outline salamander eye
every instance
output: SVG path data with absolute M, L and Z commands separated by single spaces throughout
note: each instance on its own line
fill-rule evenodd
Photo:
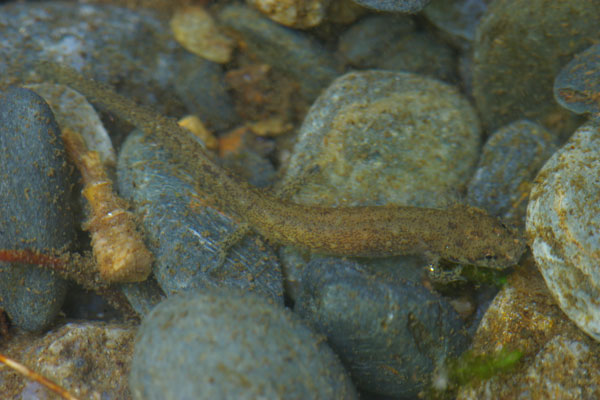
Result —
M 485 259 L 489 261 L 492 260 L 496 260 L 497 258 L 497 256 L 493 254 L 486 254 L 485 257 Z

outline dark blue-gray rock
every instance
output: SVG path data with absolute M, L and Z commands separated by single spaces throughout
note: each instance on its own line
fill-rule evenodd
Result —
M 20 88 L 12 88 L 0 94 L 0 180 L 0 248 L 12 250 L 28 249 L 47 253 L 68 250 L 75 236 L 75 223 L 70 204 L 72 181 L 58 126 L 49 107 L 40 96 L 29 90 Z M 6 311 L 15 325 L 27 330 L 39 330 L 47 327 L 58 313 L 66 292 L 66 282 L 50 271 L 31 265 L 0 263 L 0 304 Z
M 137 132 L 130 135 L 124 144 L 119 155 L 117 172 L 119 191 L 124 197 L 133 201 L 136 213 L 141 216 L 142 224 L 148 241 L 149 249 L 155 254 L 154 272 L 157 282 L 168 296 L 181 291 L 205 289 L 212 286 L 226 286 L 257 292 L 277 301 L 282 302 L 282 279 L 280 267 L 273 252 L 253 234 L 249 234 L 230 249 L 225 264 L 219 267 L 219 254 L 224 242 L 239 226 L 234 220 L 218 211 L 205 205 L 207 194 L 196 193 L 192 177 L 168 161 L 170 156 L 142 134 Z
M 416 13 L 422 10 L 431 0 L 352 0 L 356 3 L 360 5 L 377 11 L 388 12 Z
M 305 33 L 284 27 L 272 21 L 255 10 L 245 6 L 233 4 L 224 8 L 219 12 L 219 19 L 222 24 L 238 32 L 244 40 L 250 52 L 256 55 L 259 60 L 282 71 L 299 82 L 301 94 L 308 100 L 316 98 L 323 88 L 327 86 L 337 75 L 337 67 L 334 56 L 317 41 Z
M 164 293 L 153 277 L 151 277 L 144 282 L 127 283 L 120 285 L 120 290 L 126 297 L 129 303 L 136 313 L 137 313 L 141 316 L 145 316 L 166 297 Z
M 115 86 L 121 94 L 152 106 L 167 114 L 189 112 L 198 114 L 206 125 L 213 129 L 224 129 L 236 122 L 236 116 L 232 103 L 223 87 L 221 67 L 189 53 L 175 41 L 167 22 L 149 10 L 134 10 L 108 5 L 78 4 L 74 2 L 30 2 L 25 4 L 13 2 L 0 7 L 0 24 L 2 31 L 0 42 L 0 82 L 9 82 L 15 79 L 33 79 L 34 65 L 41 60 L 48 60 L 64 64 L 86 73 L 98 80 Z
M 401 71 L 413 72 L 447 81 L 455 81 L 457 77 L 457 63 L 454 50 L 427 31 L 416 31 L 415 24 L 410 17 L 402 15 L 373 15 L 362 19 L 353 25 L 339 37 L 339 51 L 347 63 L 355 68 L 364 69 L 370 68 Z
M 592 113 L 600 113 L 600 44 L 596 44 L 576 55 L 574 59 L 565 66 L 556 77 L 554 83 L 554 97 L 559 104 L 569 110 L 577 114 Z
M 434 370 L 445 358 L 458 355 L 466 348 L 467 340 L 460 317 L 445 300 L 422 286 L 407 282 L 393 274 L 370 274 L 361 266 L 353 262 L 329 258 L 311 261 L 305 270 L 302 290 L 294 310 L 312 323 L 317 331 L 326 335 L 328 342 L 350 372 L 357 387 L 363 390 L 388 396 L 413 398 L 429 384 Z
M 135 347 L 129 383 L 133 398 L 139 400 L 194 399 L 356 399 L 357 397 L 349 378 L 337 358 L 323 340 L 309 329 L 290 311 L 254 295 L 233 290 L 210 289 L 205 292 L 171 297 L 155 308 L 142 322 Z
M 467 203 L 485 209 L 490 214 L 504 219 L 521 228 L 524 227 L 529 192 L 534 179 L 538 171 L 557 149 L 557 138 L 539 124 L 526 120 L 519 120 L 498 130 L 490 136 L 483 148 L 479 164 L 473 177 L 468 186 Z

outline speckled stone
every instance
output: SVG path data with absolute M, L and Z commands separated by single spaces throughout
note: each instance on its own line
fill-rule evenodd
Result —
M 224 265 L 218 266 L 219 251 L 223 242 L 240 225 L 229 217 L 205 205 L 204 195 L 196 192 L 192 178 L 169 162 L 167 153 L 148 140 L 139 132 L 130 135 L 124 144 L 119 155 L 117 175 L 119 191 L 124 197 L 133 201 L 136 213 L 140 216 L 148 241 L 149 249 L 155 254 L 154 272 L 157 282 L 168 296 L 181 291 L 202 290 L 214 286 L 220 287 L 225 286 L 254 291 L 282 303 L 282 278 L 280 268 L 273 252 L 253 234 L 249 234 L 231 249 Z
M 353 0 L 354 2 L 363 6 L 377 11 L 388 12 L 417 13 L 422 10 L 431 0 Z
M 565 145 L 551 157 L 541 170 L 531 191 L 527 214 L 527 232 L 536 262 L 550 290 L 562 309 L 572 321 L 593 338 L 600 341 L 600 266 L 597 259 L 600 249 L 600 186 L 597 179 L 600 174 L 600 120 L 592 120 L 579 128 Z
M 204 9 L 206 8 L 199 6 L 187 6 L 176 9 L 170 21 L 170 26 L 177 41 L 189 51 L 206 59 L 219 63 L 226 63 L 230 61 L 235 44 L 233 40 L 222 33 L 211 14 Z
M 477 169 L 468 187 L 467 202 L 472 205 L 482 208 L 492 215 L 503 218 L 520 228 L 524 228 L 526 212 L 531 186 L 537 173 L 546 161 L 557 149 L 557 139 L 542 126 L 527 120 L 520 120 L 506 126 L 493 133 L 489 138 L 483 148 Z
M 19 334 L 4 345 L 2 352 L 59 384 L 73 395 L 83 399 L 122 400 L 131 399 L 127 382 L 133 350 L 135 331 L 133 327 L 113 323 L 109 324 L 94 322 L 72 322 L 40 336 L 23 335 Z M 4 368 L 0 372 L 0 392 L 3 398 L 48 400 L 56 398 L 45 388 L 35 381 L 26 379 L 14 371 Z
M 49 107 L 40 96 L 29 90 L 20 88 L 13 88 L 0 94 L 0 194 L 0 249 L 30 249 L 45 252 L 68 249 L 75 236 L 75 226 L 70 204 L 72 183 L 59 129 Z M 51 272 L 34 265 L 13 265 L 0 262 L 0 304 L 6 311 L 15 325 L 28 330 L 39 330 L 49 325 L 58 313 L 66 292 L 66 282 Z
M 130 386 L 134 399 L 144 400 L 199 399 L 272 399 L 355 399 L 357 396 L 347 375 L 337 358 L 322 340 L 308 329 L 296 316 L 282 307 L 267 303 L 263 298 L 230 290 L 209 289 L 202 293 L 169 298 L 154 309 L 143 321 L 138 334 L 131 371 Z
M 299 29 L 306 29 L 316 26 L 322 22 L 326 15 L 330 0 L 247 0 L 247 3 L 253 6 L 274 21 L 286 26 Z
M 150 11 L 141 9 L 135 11 L 110 5 L 98 5 L 57 2 L 10 3 L 0 6 L 0 23 L 3 33 L 0 42 L 0 83 L 33 78 L 34 65 L 41 60 L 49 60 L 65 64 L 86 73 L 100 81 L 115 85 L 120 93 L 155 108 L 164 113 L 183 113 L 186 106 L 189 112 L 198 114 L 211 129 L 224 129 L 230 127 L 237 119 L 231 101 L 222 82 L 223 77 L 219 65 L 202 59 L 188 52 L 176 43 L 166 22 Z
M 373 15 L 362 19 L 353 25 L 340 36 L 338 50 L 348 65 L 360 69 L 374 68 L 378 69 L 413 72 L 450 82 L 457 80 L 457 63 L 454 50 L 427 31 L 416 31 L 415 23 L 410 17 L 403 15 Z
M 554 84 L 554 97 L 558 103 L 569 110 L 578 114 L 589 113 L 600 113 L 600 103 L 598 99 L 600 95 L 600 44 L 596 44 L 582 52 L 577 54 L 574 59 L 565 66 L 556 77 Z
M 467 340 L 461 319 L 448 302 L 419 284 L 410 283 L 391 273 L 370 274 L 365 268 L 354 262 L 331 258 L 313 260 L 306 267 L 301 291 L 294 310 L 312 323 L 318 331 L 326 336 L 329 343 L 348 369 L 357 387 L 369 392 L 402 398 L 415 396 L 429 385 L 433 370 L 439 362 L 447 357 L 456 356 L 466 349 Z
M 509 281 L 495 299 L 485 315 L 473 340 L 472 349 L 476 354 L 489 354 L 503 349 L 518 350 L 523 353 L 521 360 L 511 371 L 486 379 L 470 382 L 459 389 L 457 399 L 462 400 L 498 399 L 496 398 L 545 400 L 550 398 L 565 399 L 595 399 L 600 395 L 599 372 L 600 347 L 567 319 L 552 298 L 541 276 L 530 258 L 509 277 Z
M 291 184 L 301 178 L 310 167 L 319 166 L 319 171 L 310 175 L 306 183 L 293 197 L 294 201 L 305 204 L 336 205 L 369 205 L 396 204 L 435 207 L 446 207 L 455 201 L 457 189 L 466 184 L 474 169 L 479 154 L 480 138 L 479 124 L 475 111 L 455 87 L 410 73 L 383 71 L 351 72 L 337 79 L 312 105 L 301 128 L 283 180 L 284 184 Z
M 600 2 L 593 0 L 554 1 L 550 0 L 498 0 L 492 2 L 479 24 L 474 45 L 474 71 L 473 82 L 475 99 L 485 127 L 489 132 L 518 119 L 525 118 L 538 122 L 565 137 L 571 134 L 580 122 L 574 115 L 560 107 L 553 99 L 552 89 L 555 76 L 566 63 L 576 54 L 600 39 Z
M 423 14 L 438 28 L 450 36 L 456 44 L 465 48 L 469 48 L 474 40 L 477 27 L 480 19 L 486 10 L 488 6 L 493 0 L 446 0 L 442 1 L 433 1 L 428 6 L 423 9 Z
M 82 95 L 66 86 L 58 84 L 42 83 L 27 85 L 26 87 L 32 90 L 42 97 L 47 102 L 51 109 L 61 130 L 68 129 L 81 135 L 86 145 L 89 150 L 97 151 L 101 160 L 105 166 L 114 168 L 116 165 L 116 154 L 109 136 L 96 111 L 86 99 Z
M 252 8 L 233 4 L 222 9 L 219 14 L 219 19 L 221 23 L 239 33 L 246 43 L 249 52 L 253 54 L 261 61 L 283 71 L 298 82 L 300 92 L 308 101 L 316 98 L 323 88 L 327 86 L 337 75 L 335 58 L 320 43 L 313 38 L 301 32 L 284 27 L 270 20 Z

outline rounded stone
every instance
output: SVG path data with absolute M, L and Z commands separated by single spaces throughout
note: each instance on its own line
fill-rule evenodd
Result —
M 539 170 L 550 156 L 557 150 L 556 138 L 539 124 L 526 120 L 519 120 L 504 127 L 493 133 L 484 145 L 478 166 L 475 173 L 468 186 L 467 202 L 472 205 L 484 209 L 494 216 L 502 218 L 519 227 L 524 227 L 528 196 L 533 180 Z
M 304 204 L 317 204 L 330 206 L 347 205 L 372 205 L 393 204 L 434 207 L 445 207 L 454 200 L 457 188 L 466 184 L 473 171 L 479 154 L 480 132 L 477 114 L 456 87 L 411 73 L 372 70 L 349 73 L 337 79 L 312 105 L 300 130 L 283 182 L 291 185 L 305 177 L 306 184 L 293 197 L 294 201 Z M 307 170 L 319 166 L 318 171 L 307 176 Z
M 535 260 L 551 292 L 561 308 L 576 325 L 596 340 L 600 341 L 600 267 L 597 256 L 600 252 L 600 186 L 597 179 L 600 174 L 600 120 L 593 120 L 578 129 L 569 141 L 551 157 L 541 170 L 531 191 L 527 215 L 527 231 Z
M 600 3 L 594 0 L 553 1 L 549 0 L 498 0 L 492 2 L 479 24 L 474 45 L 474 63 L 473 80 L 474 96 L 485 127 L 490 132 L 517 119 L 526 118 L 539 123 L 567 137 L 580 122 L 574 115 L 560 107 L 553 99 L 553 84 L 556 74 L 576 54 L 600 39 Z
M 330 0 L 247 0 L 247 3 L 253 6 L 274 21 L 289 27 L 301 29 L 306 29 L 316 26 L 322 22 L 326 15 Z
M 554 97 L 559 104 L 569 110 L 577 114 L 590 113 L 596 113 L 600 112 L 600 103 L 598 99 L 600 95 L 600 44 L 596 44 L 582 52 L 577 54 L 574 59 L 565 66 L 556 77 L 554 84 Z
M 252 295 L 230 290 L 207 290 L 202 293 L 169 298 L 154 309 L 143 321 L 138 334 L 131 371 L 130 386 L 134 399 L 146 400 L 193 399 L 258 399 L 357 399 L 352 385 L 339 361 L 323 340 L 313 333 L 290 311 Z
M 394 272 L 370 273 L 363 267 L 352 261 L 330 258 L 313 260 L 306 266 L 302 282 L 302 289 L 294 309 L 304 318 L 310 321 L 319 332 L 326 335 L 328 342 L 348 369 L 357 387 L 368 392 L 400 398 L 412 398 L 429 385 L 435 367 L 448 357 L 455 357 L 465 350 L 468 342 L 461 319 L 448 302 L 421 285 L 406 281 Z
M 70 172 L 59 130 L 50 108 L 39 95 L 27 89 L 13 88 L 0 94 L 0 194 L 0 249 L 31 250 L 49 253 L 67 250 L 75 238 L 75 223 L 71 206 L 72 186 Z M 6 311 L 15 325 L 28 330 L 38 330 L 48 326 L 60 310 L 66 291 L 66 282 L 53 273 L 36 265 L 0 263 L 0 281 L 1 305 Z

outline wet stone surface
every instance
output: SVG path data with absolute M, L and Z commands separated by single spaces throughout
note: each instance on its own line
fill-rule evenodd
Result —
M 412 72 L 450 82 L 457 81 L 457 68 L 454 50 L 427 31 L 416 31 L 415 23 L 410 17 L 403 15 L 374 15 L 362 19 L 353 25 L 340 36 L 339 51 L 347 64 L 359 69 L 365 69 L 370 68 L 377 69 Z
M 286 26 L 300 29 L 304 29 L 316 26 L 323 21 L 326 15 L 330 0 L 280 0 L 276 1 L 266 0 L 248 0 L 247 3 L 253 6 L 274 21 Z
M 356 399 L 357 395 L 346 373 L 337 358 L 322 340 L 312 332 L 292 312 L 251 294 L 242 294 L 234 290 L 209 289 L 201 293 L 169 298 L 153 310 L 144 320 L 139 331 L 132 364 L 130 386 L 134 399 L 146 400 L 196 398 L 210 399 L 227 398 L 245 399 L 268 398 L 291 399 Z
M 494 0 L 445 0 L 443 1 L 434 1 L 424 8 L 423 13 L 436 27 L 449 34 L 449 39 L 455 39 L 452 41 L 464 48 L 469 48 L 474 40 L 478 24 L 480 19 L 487 9 L 488 5 Z
M 600 120 L 592 120 L 579 128 L 567 143 L 551 157 L 541 170 L 531 191 L 527 215 L 527 232 L 536 262 L 550 290 L 562 309 L 572 321 L 593 338 L 600 341 L 600 305 L 598 301 L 600 294 L 600 267 L 598 263 L 598 253 L 600 249 L 600 186 L 597 179 L 600 174 Z
M 203 117 L 207 125 L 214 129 L 228 128 L 236 119 L 232 104 L 222 83 L 222 73 L 218 65 L 188 53 L 175 42 L 167 24 L 150 11 L 135 11 L 109 5 L 82 5 L 70 2 L 42 2 L 25 4 L 11 3 L 0 6 L 0 23 L 3 33 L 0 43 L 0 82 L 6 83 L 15 78 L 25 79 L 33 73 L 35 64 L 41 60 L 50 60 L 63 63 L 88 74 L 98 80 L 118 86 L 120 93 L 152 106 L 165 113 L 183 113 L 184 106 Z
M 565 66 L 556 77 L 554 84 L 554 97 L 559 104 L 569 110 L 577 114 L 590 113 L 594 114 L 600 112 L 600 44 L 596 44 L 582 52 L 577 54 L 574 59 Z
M 492 2 L 479 24 L 474 47 L 474 71 L 473 82 L 475 99 L 485 128 L 492 131 L 518 119 L 525 118 L 535 121 L 560 134 L 564 138 L 568 137 L 580 123 L 580 119 L 562 108 L 553 100 L 553 81 L 560 69 L 572 59 L 574 55 L 588 47 L 600 38 L 600 33 L 597 28 L 600 21 L 600 3 L 588 0 L 578 0 L 559 2 L 544 0 L 501 0 Z
M 487 311 L 474 337 L 471 350 L 478 355 L 492 354 L 502 349 L 522 352 L 522 359 L 512 370 L 484 379 L 475 379 L 462 386 L 458 391 L 457 400 L 474 400 L 494 398 L 527 399 L 541 400 L 550 398 L 571 399 L 594 399 L 600 395 L 600 387 L 598 383 L 600 367 L 599 363 L 600 345 L 587 336 L 566 318 L 551 296 L 542 277 L 537 270 L 530 257 L 509 277 L 507 285 L 500 291 Z
M 155 255 L 154 273 L 157 281 L 167 295 L 190 290 L 202 290 L 214 286 L 220 287 L 225 286 L 255 291 L 278 302 L 282 301 L 282 281 L 280 268 L 272 251 L 254 235 L 249 234 L 231 249 L 223 266 L 217 265 L 222 242 L 240 226 L 229 217 L 205 205 L 206 199 L 194 190 L 193 179 L 168 162 L 168 155 L 159 147 L 144 139 L 143 135 L 138 132 L 128 137 L 119 155 L 118 169 L 119 193 L 134 202 L 136 213 L 140 216 L 147 236 L 149 248 Z
M 134 343 L 135 329 L 124 325 L 93 322 L 70 322 L 41 336 L 19 334 L 11 339 L 10 343 L 2 348 L 2 353 L 14 358 L 46 377 L 59 383 L 73 395 L 83 399 L 126 400 L 131 398 L 127 384 Z M 3 398 L 51 400 L 58 398 L 37 382 L 25 379 L 14 371 L 3 368 L 0 372 L 0 392 Z
M 49 107 L 40 96 L 27 89 L 14 88 L 0 94 L 0 194 L 0 249 L 27 249 L 45 252 L 68 249 L 75 237 L 74 220 L 70 206 L 72 182 L 57 124 Z M 0 304 L 7 312 L 13 324 L 27 330 L 40 330 L 49 325 L 59 311 L 66 292 L 66 282 L 51 272 L 32 265 L 0 263 Z
M 50 107 L 55 117 L 61 131 L 68 129 L 81 135 L 88 149 L 98 152 L 104 166 L 114 169 L 116 165 L 116 154 L 107 131 L 104 127 L 98 114 L 89 102 L 82 95 L 66 86 L 57 84 L 42 83 L 27 85 L 27 87 L 43 97 Z
M 502 218 L 520 228 L 524 228 L 526 211 L 529 198 L 528 194 L 538 171 L 549 157 L 557 150 L 556 138 L 540 125 L 527 120 L 520 120 L 499 129 L 490 136 L 483 148 L 479 163 L 475 173 L 468 187 L 467 203 L 484 209 L 492 215 Z
M 250 52 L 254 54 L 258 59 L 284 72 L 294 79 L 299 83 L 299 91 L 306 99 L 311 100 L 317 97 L 323 88 L 327 86 L 337 75 L 337 65 L 331 53 L 322 47 L 320 43 L 304 33 L 284 27 L 270 20 L 254 9 L 241 5 L 231 5 L 222 9 L 219 14 L 219 21 L 242 36 Z
M 431 0 L 353 0 L 354 2 L 363 6 L 377 11 L 388 12 L 417 13 L 422 10 Z
M 326 335 L 328 342 L 348 369 L 358 388 L 369 392 L 402 398 L 414 396 L 429 385 L 434 368 L 445 358 L 458 355 L 466 348 L 467 340 L 461 319 L 448 302 L 419 284 L 408 282 L 392 272 L 373 274 L 365 268 L 354 262 L 330 258 L 326 259 L 313 259 L 306 267 L 302 282 L 302 288 L 295 307 L 297 313 L 312 323 L 317 331 Z
M 284 184 L 300 179 L 311 168 L 318 166 L 319 172 L 309 175 L 306 183 L 293 198 L 295 202 L 330 206 L 347 205 L 372 205 L 395 204 L 443 208 L 455 202 L 456 189 L 467 182 L 477 162 L 480 140 L 479 123 L 474 110 L 455 87 L 410 73 L 383 71 L 366 71 L 346 74 L 335 81 L 311 107 L 300 130 L 284 179 Z

